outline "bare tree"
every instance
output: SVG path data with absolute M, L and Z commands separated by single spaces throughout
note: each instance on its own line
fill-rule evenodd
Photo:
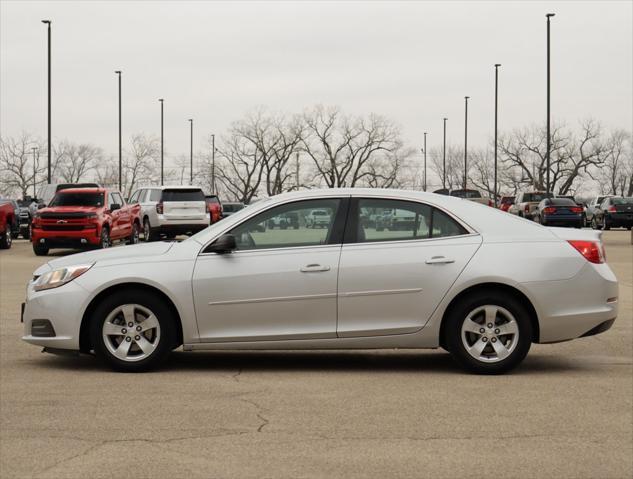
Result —
M 429 151 L 430 169 L 442 180 L 445 174 L 446 178 L 442 182 L 448 190 L 461 188 L 463 184 L 464 171 L 463 154 L 463 148 L 448 144 L 446 150 L 446 170 L 444 173 L 444 157 L 442 148 L 434 148 Z
M 619 129 L 613 131 L 606 141 L 606 147 L 607 152 L 604 163 L 601 168 L 598 168 L 594 175 L 598 182 L 603 193 L 607 193 L 615 195 L 625 195 L 630 196 L 633 192 L 633 151 L 631 133 L 625 130 Z
M 130 153 L 126 156 L 124 164 L 124 177 L 126 196 L 130 196 L 137 186 L 144 184 L 149 184 L 158 181 L 157 165 L 159 161 L 160 149 L 160 145 L 159 141 L 156 137 L 138 133 L 132 136 L 131 141 Z
M 40 151 L 43 148 L 41 142 L 28 133 L 22 133 L 19 137 L 15 138 L 7 137 L 0 138 L 0 187 L 6 195 L 13 195 L 16 191 L 23 196 L 27 196 L 29 188 L 41 183 L 46 180 L 46 167 L 40 164 Z M 33 159 L 33 152 L 32 148 L 38 148 L 35 152 L 35 162 Z
M 316 175 L 329 188 L 349 186 L 354 187 L 373 174 L 367 164 L 380 153 L 395 154 L 403 147 L 399 127 L 384 117 L 373 114 L 366 118 L 352 118 L 343 115 L 338 107 L 327 108 L 320 105 L 304 114 L 305 127 L 306 131 L 301 141 L 302 150 L 311 158 L 316 169 Z
M 83 179 L 90 172 L 103 160 L 104 155 L 102 149 L 93 145 L 87 144 L 75 144 L 66 140 L 61 142 L 58 148 L 57 155 L 58 160 L 56 166 L 56 172 L 62 181 L 69 183 L 76 183 Z

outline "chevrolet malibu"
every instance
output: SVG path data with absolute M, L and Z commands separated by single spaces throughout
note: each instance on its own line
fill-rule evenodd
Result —
M 602 333 L 612 326 L 618 311 L 618 282 L 606 262 L 600 232 L 551 228 L 467 200 L 422 192 L 368 189 L 333 189 L 285 194 L 262 200 L 181 242 L 158 242 L 83 253 L 52 260 L 37 269 L 28 285 L 26 302 L 23 306 L 24 340 L 54 353 L 92 353 L 118 371 L 140 371 L 157 367 L 180 345 L 186 351 L 213 350 L 297 350 L 411 348 L 445 348 L 464 369 L 479 373 L 504 373 L 523 361 L 532 343 L 554 343 Z M 360 219 L 386 211 L 413 218 L 400 229 L 381 229 Z M 268 229 L 260 226 L 289 215 L 298 218 L 298 229 Z M 310 213 L 325 210 L 330 220 L 323 228 L 308 228 Z

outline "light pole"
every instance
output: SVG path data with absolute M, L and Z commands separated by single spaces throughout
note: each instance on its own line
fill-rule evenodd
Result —
M 547 122 L 546 133 L 547 137 L 546 142 L 546 166 L 547 170 L 546 175 L 546 193 L 550 193 L 551 184 L 550 183 L 550 153 L 551 149 L 550 126 L 550 18 L 556 15 L 552 13 L 546 14 L 547 22 Z
M 446 189 L 446 123 L 448 119 L 447 118 L 443 118 L 443 176 L 442 181 L 443 189 Z
M 165 185 L 164 184 L 164 112 L 163 107 L 164 99 L 160 98 L 159 100 L 160 104 L 161 120 L 161 132 L 160 151 L 161 163 L 160 168 L 161 186 Z
M 38 149 L 38 147 L 32 147 L 33 159 L 33 197 L 35 200 L 36 196 L 36 152 Z
M 193 119 L 189 119 L 190 127 L 190 185 L 193 185 Z
M 121 79 L 121 72 L 122 71 L 118 70 L 114 72 L 118 77 L 118 130 L 119 152 L 119 177 L 118 181 L 119 185 L 119 191 L 122 191 L 122 104 L 121 97 L 122 93 L 121 86 L 122 88 Z
M 498 159 L 498 69 L 502 64 L 495 64 L 495 104 L 494 108 L 495 112 L 494 127 L 494 184 L 493 188 L 494 204 L 496 208 L 498 205 L 497 200 L 498 202 Z
M 48 36 L 48 130 L 47 134 L 48 138 L 47 157 L 48 164 L 47 175 L 47 183 L 50 184 L 51 182 L 51 26 L 52 20 L 42 20 L 42 23 L 47 24 Z
M 212 146 L 212 154 L 211 175 L 211 184 L 212 194 L 215 194 L 215 149 L 216 151 L 215 144 L 215 134 L 211 134 Z
M 424 160 L 423 191 L 425 191 L 426 193 L 427 187 L 427 132 L 424 132 L 424 143 L 423 150 Z
M 467 174 L 468 170 L 467 165 L 467 138 L 468 116 L 468 104 L 469 96 L 465 96 L 465 127 L 464 150 L 464 172 L 463 185 L 463 189 L 467 189 Z

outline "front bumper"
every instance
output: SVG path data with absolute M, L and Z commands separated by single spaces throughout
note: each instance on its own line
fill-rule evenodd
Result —
M 21 318 L 23 322 L 23 341 L 39 346 L 67 350 L 79 350 L 79 336 L 82 316 L 89 299 L 89 293 L 74 280 L 60 287 L 46 291 L 34 292 L 31 281 L 28 286 L 26 302 L 23 304 Z M 50 337 L 33 336 L 33 322 L 37 320 L 50 320 L 55 335 Z
M 40 244 L 50 248 L 59 247 L 68 247 L 95 246 L 100 244 L 100 233 L 98 228 L 86 229 L 74 231 L 55 231 L 43 230 L 39 228 L 33 228 L 31 242 Z

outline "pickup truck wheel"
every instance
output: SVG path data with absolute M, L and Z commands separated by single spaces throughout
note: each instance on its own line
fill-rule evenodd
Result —
M 139 235 L 140 237 L 138 222 L 133 222 L 132 233 L 128 239 L 127 244 L 138 244 L 139 242 Z
M 100 241 L 99 246 L 100 249 L 104 249 L 110 247 L 111 243 L 110 240 L 109 231 L 107 227 L 103 227 L 101 233 Z
M 592 229 L 597 230 L 598 228 L 597 222 L 595 216 L 594 216 L 591 221 L 591 225 Z
M 12 244 L 12 240 L 11 233 L 9 229 L 6 229 L 4 233 L 0 236 L 0 249 L 8 249 L 10 248 Z
M 33 244 L 33 250 L 36 256 L 44 256 L 48 254 L 49 250 L 49 248 L 43 245 L 41 245 L 37 243 Z
M 152 232 L 152 229 L 148 218 L 145 218 L 143 224 L 143 229 L 144 241 L 147 242 L 154 241 L 156 238 L 156 234 Z

